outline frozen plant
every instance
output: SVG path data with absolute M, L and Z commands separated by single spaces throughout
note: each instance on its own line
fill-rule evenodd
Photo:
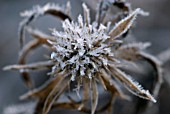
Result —
M 101 6 L 103 2 L 100 3 L 96 15 L 96 20 L 91 23 L 90 11 L 84 2 L 83 5 L 84 16 L 79 15 L 77 21 L 71 20 L 70 11 L 71 8 L 69 3 L 67 3 L 66 7 L 60 7 L 58 5 L 48 4 L 43 7 L 38 6 L 32 10 L 21 14 L 26 18 L 21 24 L 20 31 L 21 53 L 20 51 L 19 65 L 13 65 L 3 68 L 6 70 L 20 70 L 28 87 L 33 87 L 28 73 L 31 70 L 37 70 L 47 68 L 52 69 L 49 74 L 53 76 L 50 80 L 41 87 L 33 90 L 22 96 L 23 99 L 35 97 L 39 99 L 35 110 L 35 114 L 46 114 L 53 108 L 60 108 L 76 109 L 80 111 L 89 113 L 89 111 L 93 114 L 105 110 L 110 110 L 114 100 L 118 96 L 126 99 L 127 97 L 120 88 L 118 82 L 122 84 L 126 88 L 133 94 L 141 98 L 149 100 L 155 103 L 156 101 L 155 97 L 157 96 L 162 80 L 162 75 L 161 62 L 151 55 L 144 51 L 151 43 L 124 43 L 124 38 L 128 32 L 132 27 L 137 15 L 147 15 L 142 9 L 138 8 L 134 10 L 131 10 L 129 5 L 126 5 L 123 1 L 121 7 L 119 7 L 119 1 L 116 5 L 117 0 L 111 4 L 123 9 L 123 13 L 121 13 L 122 19 L 116 23 L 116 21 L 120 15 L 116 15 L 115 21 L 104 23 L 104 13 L 106 13 Z M 137 60 L 146 60 L 154 67 L 157 73 L 157 82 L 152 92 L 153 97 L 150 92 L 142 87 L 139 83 L 133 80 L 131 76 L 124 72 L 121 68 L 126 67 L 126 62 L 133 62 Z M 30 27 L 29 23 L 39 17 L 46 14 L 50 14 L 59 17 L 64 20 L 62 23 L 63 31 L 57 31 L 56 29 L 52 29 L 52 36 Z M 31 50 L 39 46 L 40 45 L 46 45 L 51 52 L 51 56 L 48 61 L 26 64 L 26 57 Z M 76 91 L 82 100 L 78 101 L 68 96 L 69 102 L 58 103 L 59 97 L 65 93 L 69 88 L 69 83 L 76 81 Z M 110 93 L 112 97 L 108 103 L 103 107 L 97 110 L 98 99 L 99 95 L 98 90 L 98 85 L 102 85 L 104 89 Z M 25 31 L 29 32 L 35 39 L 23 46 L 24 33 Z M 91 109 L 87 109 L 87 101 L 91 98 Z M 81 86 L 83 94 L 79 94 Z

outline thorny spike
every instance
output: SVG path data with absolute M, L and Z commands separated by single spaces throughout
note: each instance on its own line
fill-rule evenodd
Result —
M 87 25 L 87 27 L 90 23 L 90 12 L 88 8 L 84 2 L 82 5 L 83 6 L 84 14 L 84 19 L 86 20 L 84 20 Z

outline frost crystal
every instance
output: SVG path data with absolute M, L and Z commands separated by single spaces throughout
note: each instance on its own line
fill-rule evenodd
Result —
M 69 69 L 72 71 L 72 75 L 71 80 L 73 81 L 77 75 L 84 76 L 87 72 L 88 68 L 90 71 L 88 74 L 88 77 L 91 78 L 98 69 L 103 65 L 108 65 L 107 61 L 108 60 L 103 57 L 108 56 L 112 57 L 113 55 L 110 48 L 104 43 L 106 39 L 110 38 L 105 31 L 106 31 L 107 27 L 101 24 L 99 28 L 96 27 L 94 22 L 93 24 L 83 23 L 86 20 L 83 20 L 81 15 L 79 15 L 78 18 L 78 22 L 71 22 L 68 20 L 63 21 L 63 26 L 64 32 L 59 32 L 54 29 L 52 34 L 56 37 L 55 42 L 49 41 L 53 46 L 54 50 L 56 51 L 51 54 L 51 59 L 52 59 L 58 63 L 53 71 L 54 73 L 56 69 Z
M 28 10 L 23 12 L 21 12 L 21 16 L 24 17 L 28 17 L 33 15 L 34 14 L 43 15 L 43 14 L 47 12 L 45 11 L 53 10 L 64 11 L 64 6 L 61 7 L 57 4 L 52 3 L 48 3 L 42 7 L 38 5 L 33 7 L 33 9 L 32 10 Z

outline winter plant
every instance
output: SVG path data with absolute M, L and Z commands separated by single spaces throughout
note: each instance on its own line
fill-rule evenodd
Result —
M 111 108 L 114 100 L 118 97 L 125 99 L 129 98 L 123 91 L 119 85 L 123 85 L 128 91 L 137 96 L 155 103 L 162 81 L 162 75 L 161 62 L 155 57 L 145 51 L 145 50 L 151 43 L 134 42 L 128 43 L 125 40 L 131 28 L 133 28 L 133 24 L 137 16 L 140 15 L 147 16 L 146 12 L 139 8 L 132 10 L 129 4 L 120 0 L 119 1 L 115 0 L 114 2 L 100 2 L 96 11 L 96 19 L 92 21 L 90 17 L 90 11 L 84 2 L 82 5 L 83 9 L 83 16 L 79 15 L 76 20 L 72 20 L 71 15 L 71 7 L 69 1 L 66 6 L 61 6 L 54 4 L 47 4 L 44 6 L 36 6 L 31 10 L 20 13 L 24 18 L 20 25 L 19 33 L 21 48 L 18 65 L 11 65 L 4 68 L 6 70 L 19 70 L 21 73 L 24 81 L 29 88 L 33 88 L 32 82 L 29 76 L 29 72 L 33 70 L 38 70 L 47 68 L 51 70 L 51 72 L 46 74 L 53 77 L 41 87 L 37 89 L 35 88 L 22 96 L 22 99 L 33 98 L 37 98 L 38 101 L 35 107 L 34 114 L 46 114 L 51 110 L 55 108 L 75 109 L 84 112 L 93 114 L 97 112 L 107 111 L 111 112 Z M 131 66 L 126 63 L 133 63 L 138 60 L 142 60 L 146 61 L 152 65 L 157 75 L 156 82 L 151 91 L 144 88 L 127 73 L 123 69 Z M 53 35 L 49 35 L 37 29 L 33 29 L 30 25 L 32 21 L 47 14 L 49 14 L 58 17 L 62 20 L 62 25 L 63 31 L 59 31 L 55 29 L 51 29 Z M 51 53 L 50 57 L 47 61 L 31 63 L 25 63 L 29 52 L 42 45 L 46 45 Z M 98 108 L 99 95 L 98 89 L 103 87 L 105 91 L 110 92 L 111 96 L 109 101 L 105 106 Z M 78 101 L 67 94 L 68 101 L 64 102 L 58 102 L 61 96 L 65 94 L 71 88 L 68 86 L 74 82 L 76 86 L 75 90 L 80 99 Z M 116 7 L 121 10 L 113 16 L 108 22 L 107 19 L 107 12 L 110 7 Z M 24 45 L 25 32 L 27 32 L 35 38 Z M 88 101 L 91 100 L 91 108 L 88 107 Z

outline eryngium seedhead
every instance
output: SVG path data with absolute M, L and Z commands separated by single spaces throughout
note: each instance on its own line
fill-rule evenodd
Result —
M 78 16 L 78 22 L 70 21 L 67 19 L 63 22 L 63 26 L 64 31 L 60 32 L 54 29 L 52 33 L 55 37 L 55 41 L 49 41 L 53 48 L 53 51 L 51 55 L 51 59 L 55 62 L 55 66 L 53 66 L 52 71 L 52 75 L 56 75 L 63 70 L 70 73 L 70 77 L 71 81 L 79 81 L 80 77 L 82 79 L 88 78 L 89 80 L 93 79 L 97 79 L 101 76 L 105 75 L 108 77 L 112 76 L 121 82 L 125 84 L 125 85 L 131 92 L 140 97 L 151 100 L 156 103 L 156 101 L 150 94 L 148 90 L 146 91 L 136 82 L 135 82 L 127 75 L 123 72 L 116 66 L 124 65 L 119 60 L 122 59 L 122 55 L 129 57 L 128 52 L 126 56 L 126 48 L 129 53 L 131 49 L 131 58 L 133 59 L 132 55 L 139 51 L 144 49 L 149 46 L 149 43 L 144 43 L 131 44 L 123 46 L 119 45 L 123 43 L 123 40 L 118 39 L 121 35 L 128 31 L 132 24 L 138 14 L 144 14 L 144 12 L 139 8 L 130 13 L 127 17 L 123 19 L 114 26 L 111 30 L 108 22 L 107 27 L 102 24 L 96 22 L 90 23 L 90 19 L 89 10 L 85 4 L 83 4 L 84 12 L 84 21 L 81 15 Z M 125 53 L 118 53 L 122 51 L 123 49 Z M 111 80 L 106 80 L 109 81 Z
M 146 99 L 156 102 L 156 101 L 149 91 L 144 89 L 140 84 L 136 82 L 127 74 L 120 68 L 126 66 L 126 63 L 132 63 L 137 60 L 145 60 L 151 64 L 156 71 L 157 75 L 155 87 L 153 87 L 152 93 L 157 96 L 160 86 L 162 82 L 162 72 L 161 65 L 160 61 L 153 56 L 145 52 L 144 49 L 148 47 L 151 43 L 124 43 L 124 39 L 120 38 L 126 34 L 132 26 L 135 19 L 138 14 L 148 15 L 138 7 L 135 11 L 127 10 L 123 13 L 128 14 L 128 15 L 117 23 L 109 22 L 107 24 L 103 22 L 102 15 L 100 12 L 101 8 L 99 6 L 98 12 L 96 15 L 96 20 L 91 23 L 90 15 L 89 10 L 85 4 L 83 4 L 84 16 L 84 20 L 80 14 L 77 22 L 71 21 L 70 14 L 70 5 L 68 2 L 66 10 L 61 10 L 64 8 L 58 8 L 58 5 L 46 5 L 43 7 L 39 7 L 31 12 L 25 12 L 26 19 L 21 23 L 20 33 L 20 37 L 21 47 L 22 47 L 24 37 L 24 31 L 27 30 L 32 36 L 36 38 L 35 40 L 31 41 L 23 47 L 19 60 L 19 65 L 14 65 L 8 66 L 3 69 L 8 70 L 12 69 L 16 70 L 20 70 L 24 78 L 27 85 L 31 85 L 27 71 L 32 70 L 37 70 L 45 68 L 49 68 L 52 69 L 51 74 L 54 77 L 38 89 L 29 92 L 21 98 L 37 97 L 39 99 L 35 110 L 36 112 L 46 114 L 53 108 L 57 107 L 58 108 L 77 109 L 84 112 L 89 112 L 89 110 L 86 106 L 87 102 L 89 99 L 89 91 L 91 94 L 91 114 L 105 110 L 110 110 L 111 105 L 114 100 L 115 96 L 119 96 L 123 98 L 128 98 L 121 90 L 120 85 L 116 81 L 120 82 L 123 85 L 132 93 L 137 96 Z M 28 27 L 29 23 L 40 16 L 44 15 L 49 14 L 59 17 L 64 20 L 63 23 L 63 30 L 62 32 L 52 29 L 53 36 L 49 36 L 42 32 Z M 26 60 L 25 59 L 29 51 L 43 44 L 47 46 L 50 51 L 52 51 L 50 60 L 44 62 L 40 62 L 29 64 L 25 64 Z M 68 97 L 70 102 L 58 103 L 57 101 L 62 94 L 69 89 L 68 84 L 71 80 L 76 82 L 77 86 L 76 90 L 79 96 L 79 90 L 81 85 L 84 86 L 82 90 L 83 94 L 80 102 Z M 98 84 L 101 84 L 104 88 L 106 90 L 111 93 L 111 98 L 106 106 L 100 109 L 96 110 L 98 102 Z M 125 9 L 129 7 L 123 2 Z M 115 25 L 112 27 L 113 23 Z M 42 109 L 42 105 L 44 106 Z
M 53 34 L 56 38 L 55 42 L 48 41 L 53 45 L 54 51 L 51 55 L 51 59 L 55 61 L 57 63 L 56 64 L 53 68 L 53 72 L 55 75 L 56 70 L 60 69 L 62 70 L 66 69 L 70 71 L 72 76 L 71 79 L 73 81 L 75 80 L 76 76 L 92 78 L 95 74 L 95 73 L 100 71 L 99 70 L 103 65 L 107 65 L 109 61 L 109 58 L 114 58 L 114 55 L 112 51 L 111 53 L 111 47 L 104 42 L 111 37 L 108 34 L 108 32 L 109 28 L 101 24 L 99 28 L 97 28 L 97 23 L 94 22 L 91 26 L 91 24 L 84 23 L 81 15 L 79 15 L 78 19 L 78 23 L 72 21 L 71 23 L 68 19 L 63 22 L 63 26 L 64 32 L 59 32 L 55 30 L 53 30 Z M 117 44 L 115 40 L 112 42 Z

